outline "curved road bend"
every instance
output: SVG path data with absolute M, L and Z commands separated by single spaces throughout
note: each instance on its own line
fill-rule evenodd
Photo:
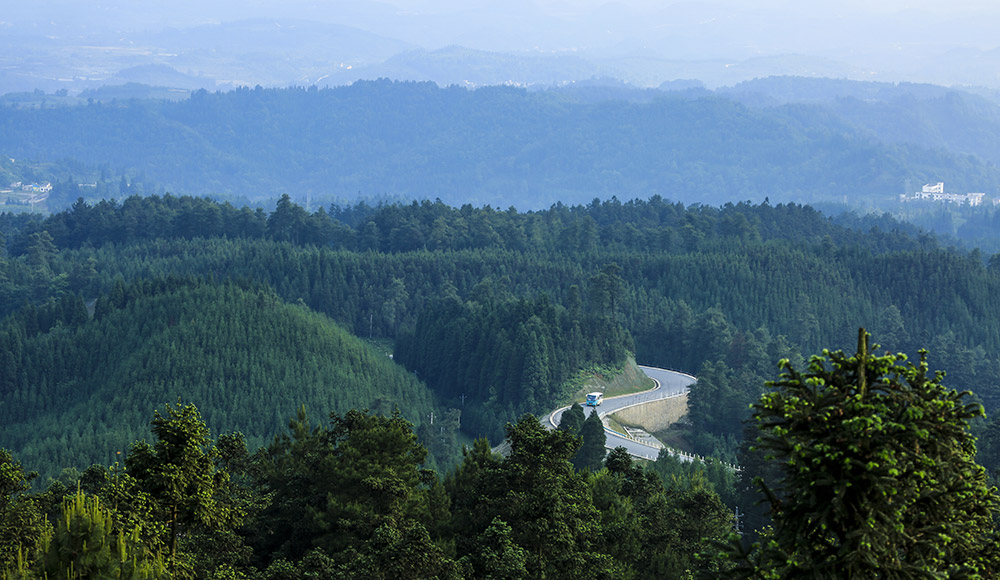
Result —
M 598 409 L 600 418 L 624 408 L 682 395 L 687 393 L 691 384 L 696 383 L 696 378 L 685 373 L 647 366 L 639 365 L 639 368 L 655 381 L 656 385 L 653 389 L 635 394 L 606 398 Z M 605 426 L 607 448 L 624 447 L 632 456 L 646 459 L 655 460 L 659 453 L 660 448 L 630 439 Z M 547 427 L 554 428 L 558 425 L 562 414 L 569 406 L 554 410 L 548 417 Z M 585 416 L 596 408 L 584 406 Z

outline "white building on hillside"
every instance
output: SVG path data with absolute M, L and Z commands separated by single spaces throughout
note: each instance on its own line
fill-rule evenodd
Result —
M 920 192 L 916 192 L 910 196 L 903 194 L 900 195 L 900 201 L 904 202 L 924 200 L 929 201 L 939 201 L 961 205 L 966 204 L 970 206 L 977 206 L 981 205 L 985 193 L 974 193 L 958 194 L 945 192 L 943 182 L 939 182 L 935 184 L 925 184 Z

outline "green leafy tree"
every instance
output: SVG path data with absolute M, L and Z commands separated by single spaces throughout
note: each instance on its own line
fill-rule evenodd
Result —
M 606 461 L 607 469 L 592 476 L 594 484 L 614 485 L 620 500 L 605 491 L 605 500 L 598 502 L 600 485 L 595 485 L 595 502 L 603 513 L 606 543 L 618 559 L 628 561 L 637 578 L 688 578 L 693 573 L 703 573 L 734 567 L 723 557 L 699 558 L 699 554 L 710 550 L 715 542 L 723 541 L 733 532 L 733 514 L 722 502 L 700 467 L 679 471 L 663 483 L 654 470 L 635 464 L 624 448 L 619 447 L 610 452 Z M 668 455 L 663 453 L 654 468 Z M 610 504 L 610 509 L 601 504 Z
M 510 526 L 499 517 L 495 517 L 488 528 L 477 537 L 475 546 L 462 561 L 473 568 L 473 577 L 485 580 L 518 580 L 527 577 L 526 561 L 527 555 L 524 549 L 514 543 L 512 536 L 513 532 Z
M 427 487 L 433 479 L 433 473 L 420 469 L 427 452 L 417 440 L 411 425 L 396 412 L 387 417 L 353 409 L 342 415 L 332 414 L 330 427 L 310 425 L 304 409 L 300 409 L 297 418 L 290 422 L 290 435 L 282 434 L 257 458 L 262 492 L 272 496 L 271 504 L 261 512 L 254 531 L 255 556 L 263 566 L 282 559 L 295 562 L 316 547 L 341 564 L 356 564 L 358 558 L 379 558 L 384 571 L 404 563 L 393 560 L 407 550 L 424 543 L 432 512 L 445 520 L 449 516 L 440 513 Z
M 590 279 L 591 287 L 591 305 L 596 315 L 614 320 L 617 316 L 619 304 L 624 293 L 624 281 L 621 277 L 622 268 L 616 263 L 610 263 L 603 266 L 598 274 Z
M 669 574 L 667 570 L 688 571 L 697 571 L 704 574 L 733 568 L 733 564 L 723 557 L 711 554 L 714 545 L 727 539 L 734 529 L 734 515 L 722 502 L 719 496 L 712 488 L 703 471 L 692 472 L 686 479 L 673 481 L 664 493 L 651 495 L 642 510 L 648 529 L 645 544 L 654 548 L 650 554 L 644 554 L 641 563 L 645 565 L 647 571 L 655 571 L 659 577 L 683 577 L 682 573 Z
M 273 239 L 280 241 L 290 241 L 298 243 L 304 235 L 304 230 L 310 215 L 301 207 L 293 203 L 288 194 L 283 194 L 277 203 L 275 211 L 267 219 L 267 234 Z
M 535 416 L 526 414 L 515 424 L 508 424 L 507 431 L 511 452 L 503 461 L 490 453 L 485 441 L 479 440 L 447 485 L 452 498 L 452 512 L 455 516 L 456 546 L 460 557 L 472 558 L 482 547 L 481 538 L 498 518 L 511 527 L 511 540 L 525 552 L 526 578 L 570 579 L 599 578 L 618 578 L 623 564 L 615 562 L 610 554 L 600 551 L 601 536 L 600 515 L 594 505 L 590 490 L 583 475 L 575 472 L 570 461 L 579 445 L 579 438 L 561 430 L 546 430 Z
M 975 462 L 975 443 L 967 422 L 984 414 L 980 405 L 967 401 L 969 393 L 952 390 L 942 385 L 943 373 L 929 374 L 925 350 L 915 366 L 902 354 L 872 355 L 865 330 L 859 332 L 858 351 L 852 356 L 825 350 L 802 373 L 783 360 L 781 376 L 753 408 L 762 434 L 758 442 L 782 465 L 782 482 L 769 496 L 774 535 L 766 540 L 753 567 L 756 575 L 763 578 L 991 578 L 1000 571 L 990 535 L 998 504 L 994 491 L 987 486 L 985 469 Z
M 434 543 L 426 529 L 421 523 L 411 520 L 400 521 L 394 518 L 387 518 L 374 532 L 372 536 L 362 547 L 362 554 L 349 564 L 345 578 L 364 580 L 440 580 L 456 578 L 457 568 L 455 562 L 446 557 L 441 547 Z
M 595 550 L 612 555 L 616 561 L 626 563 L 631 570 L 635 570 L 648 546 L 644 545 L 644 521 L 637 509 L 639 503 L 625 492 L 625 479 L 617 474 L 607 469 L 587 474 L 587 481 L 590 488 L 594 505 L 600 513 L 599 535 L 595 540 Z M 659 482 L 654 482 L 658 490 L 663 489 Z
M 224 506 L 231 516 L 230 525 L 198 526 L 185 532 L 179 543 L 178 549 L 185 554 L 194 577 L 217 580 L 241 578 L 249 568 L 253 549 L 247 545 L 237 526 L 238 522 L 249 520 L 267 505 L 268 498 L 264 496 L 254 487 L 250 474 L 252 467 L 243 434 L 238 432 L 220 435 L 216 441 L 214 457 L 217 472 L 215 491 L 216 502 Z
M 38 268 L 47 268 L 56 253 L 58 249 L 53 242 L 53 239 L 47 230 L 43 230 L 29 235 L 29 244 L 27 248 L 28 262 L 31 266 Z
M 11 453 L 0 447 L 0 571 L 14 567 L 18 560 L 19 555 L 23 556 L 29 552 L 40 538 L 45 529 L 44 519 L 36 504 L 25 493 L 30 487 L 30 483 L 37 474 L 33 472 L 25 472 L 20 462 L 14 459 Z
M 222 527 L 233 522 L 234 515 L 223 502 L 217 501 L 216 491 L 227 479 L 226 472 L 216 469 L 217 452 L 210 437 L 210 432 L 193 403 L 184 405 L 179 402 L 167 407 L 165 415 L 156 410 L 151 428 L 158 441 L 152 446 L 145 442 L 137 442 L 131 448 L 126 460 L 127 471 L 138 483 L 140 488 L 156 500 L 159 513 L 169 526 L 167 542 L 172 573 L 176 573 L 179 536 L 184 529 L 193 526 Z

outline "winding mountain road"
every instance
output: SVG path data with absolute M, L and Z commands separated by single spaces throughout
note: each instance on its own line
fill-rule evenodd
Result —
M 584 407 L 585 416 L 596 410 L 601 418 L 625 408 L 669 398 L 687 395 L 691 384 L 695 383 L 697 378 L 684 373 L 653 367 L 639 365 L 639 368 L 657 384 L 653 389 L 635 394 L 606 398 L 600 407 Z M 610 429 L 605 425 L 607 439 L 606 448 L 624 447 L 633 457 L 655 460 L 659 453 L 660 447 L 633 439 L 621 433 Z M 570 407 L 566 406 L 549 413 L 548 426 L 554 428 L 558 426 L 562 413 Z

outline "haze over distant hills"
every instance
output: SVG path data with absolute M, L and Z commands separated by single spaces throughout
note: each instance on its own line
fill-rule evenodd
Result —
M 923 183 L 947 182 L 949 190 L 984 192 L 991 200 L 1000 194 L 1000 103 L 994 97 L 929 85 L 885 84 L 794 78 L 774 78 L 711 91 L 695 83 L 671 83 L 660 89 L 639 89 L 611 81 L 538 91 L 510 87 L 442 88 L 430 82 L 360 81 L 348 87 L 267 89 L 259 88 L 213 93 L 199 91 L 179 102 L 132 98 L 125 92 L 112 101 L 108 90 L 85 93 L 87 99 L 44 95 L 29 103 L 0 98 L 0 117 L 0 151 L 19 162 L 7 169 L 0 165 L 0 182 L 75 179 L 70 187 L 57 187 L 48 199 L 50 211 L 69 205 L 79 196 L 126 195 L 132 190 L 119 179 L 144 182 L 148 189 L 268 203 L 284 192 L 307 204 L 363 198 L 440 199 L 447 203 L 540 209 L 555 203 L 582 204 L 595 199 L 664 197 L 685 203 L 720 204 L 745 200 L 806 203 L 835 202 L 868 208 L 894 202 Z M 101 183 L 95 189 L 77 190 L 80 183 Z M 56 99 L 79 106 L 51 106 Z
M 742 0 L 662 3 L 641 0 L 567 2 L 535 0 L 502 3 L 411 0 L 328 2 L 258 0 L 251 2 L 181 0 L 161 6 L 104 0 L 83 4 L 66 0 L 45 0 L 6 7 L 0 18 L 0 92 L 66 89 L 74 93 L 97 86 L 132 81 L 181 88 L 229 89 L 239 86 L 335 85 L 382 77 L 480 86 L 485 84 L 556 85 L 598 77 L 610 77 L 648 88 L 674 79 L 697 78 L 712 88 L 758 77 L 786 75 L 1000 87 L 1000 53 L 994 32 L 1000 23 L 1000 14 L 992 4 L 967 0 L 943 7 L 930 2 L 830 3 L 747 2 Z

